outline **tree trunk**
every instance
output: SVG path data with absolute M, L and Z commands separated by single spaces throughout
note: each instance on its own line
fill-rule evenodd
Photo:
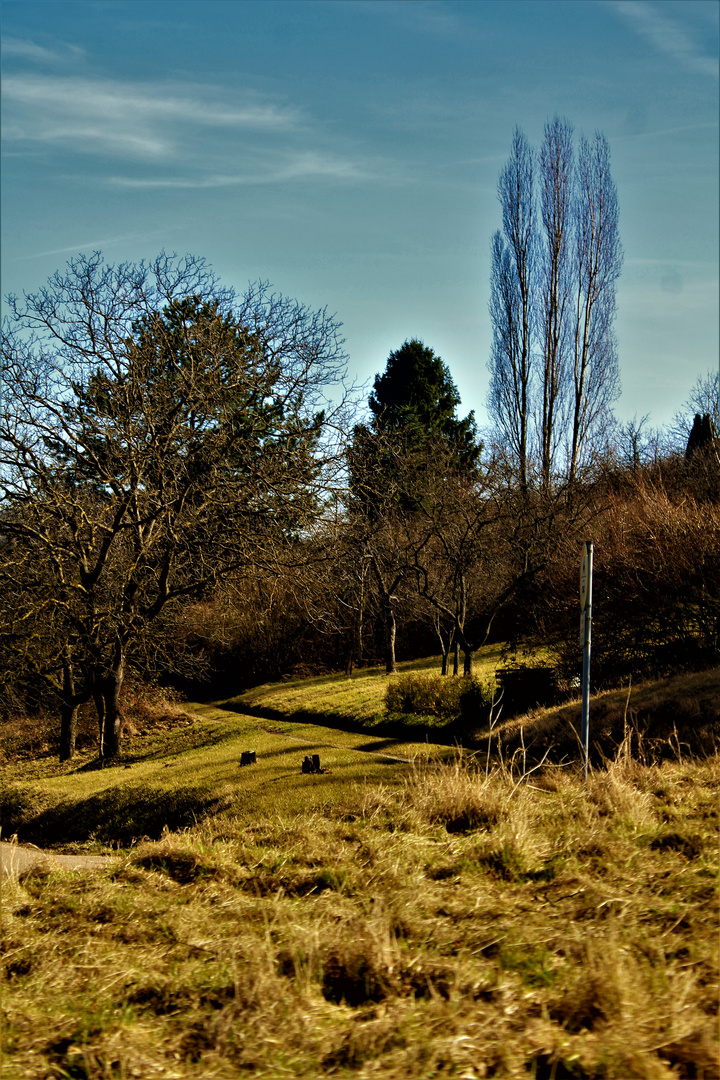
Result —
M 98 714 L 100 733 L 99 757 L 104 760 L 116 757 L 120 754 L 121 738 L 121 717 L 119 703 L 124 677 L 125 654 L 121 644 L 117 642 L 111 671 L 105 676 L 96 680 L 93 694 Z
M 72 759 L 75 753 L 77 729 L 77 720 L 78 706 L 77 702 L 69 702 L 63 701 L 61 708 L 61 723 L 59 757 L 60 762 Z
M 119 698 L 122 685 L 122 675 L 118 678 L 115 674 L 111 674 L 105 682 L 103 693 L 105 708 L 103 738 L 101 749 L 101 758 L 106 759 L 116 757 L 120 754 L 121 734 L 121 716 L 119 706 Z
M 396 621 L 392 604 L 386 605 L 385 618 L 386 623 L 385 630 L 386 666 L 386 674 L 396 673 L 395 643 L 396 633 Z
M 459 676 L 459 652 L 460 648 L 459 641 L 455 639 L 453 646 L 453 676 Z
M 447 641 L 443 635 L 442 628 L 439 617 L 436 617 L 434 624 L 435 629 L 441 648 L 441 654 L 442 658 L 441 667 L 441 675 L 446 677 L 448 670 L 449 656 L 452 648 L 454 633 L 452 630 L 447 634 Z
M 102 760 L 105 741 L 105 720 L 106 710 L 105 701 L 102 688 L 102 679 L 96 674 L 93 680 L 92 691 L 92 696 L 96 709 L 98 720 L 98 749 L 99 756 Z
M 473 669 L 474 653 L 472 649 L 466 648 L 464 650 L 464 675 L 470 677 L 473 675 Z
M 70 657 L 70 651 L 67 645 L 64 650 L 63 667 L 63 695 L 61 709 L 61 723 L 59 757 L 60 762 L 69 760 L 74 756 L 77 730 L 77 711 L 80 699 L 75 693 L 74 672 Z

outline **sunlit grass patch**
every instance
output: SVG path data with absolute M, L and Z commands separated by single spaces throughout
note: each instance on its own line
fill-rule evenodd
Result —
M 382 667 L 357 669 L 352 675 L 338 674 L 318 676 L 310 679 L 285 681 L 253 688 L 228 701 L 227 705 L 237 710 L 263 710 L 277 717 L 300 715 L 331 723 L 353 723 L 371 726 L 387 720 L 385 697 L 388 684 L 395 676 L 386 674 Z M 497 644 L 478 650 L 475 657 L 475 673 L 478 679 L 486 681 L 494 677 L 495 670 L 501 662 L 504 645 Z M 435 657 L 398 663 L 398 674 L 411 673 L 440 675 L 441 657 Z
M 20 841 L 45 846 L 64 845 L 91 840 L 108 845 L 128 845 L 143 837 L 158 838 L 166 826 L 173 830 L 191 826 L 208 814 L 223 812 L 248 815 L 273 812 L 294 813 L 334 804 L 345 797 L 348 785 L 357 782 L 394 784 L 416 756 L 427 757 L 440 750 L 431 746 L 328 729 L 312 724 L 266 722 L 213 706 L 187 705 L 187 711 L 197 722 L 183 729 L 175 744 L 171 740 L 146 746 L 137 738 L 128 738 L 127 751 L 120 760 L 101 769 L 81 759 L 73 771 L 59 767 L 55 775 L 36 776 L 21 766 L 5 777 L 1 792 L 3 838 L 16 834 Z M 323 771 L 317 775 L 303 775 L 300 768 L 305 755 L 318 753 Z M 255 750 L 257 763 L 242 768 L 240 762 L 244 750 Z

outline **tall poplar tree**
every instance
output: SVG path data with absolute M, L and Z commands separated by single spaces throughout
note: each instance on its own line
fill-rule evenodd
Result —
M 617 193 L 611 174 L 608 141 L 598 132 L 589 140 L 581 136 L 576 153 L 571 123 L 557 116 L 545 126 L 540 153 L 533 151 L 519 128 L 514 134 L 510 157 L 499 178 L 498 197 L 502 208 L 503 228 L 494 235 L 491 247 L 491 291 L 489 311 L 493 328 L 493 345 L 489 365 L 491 380 L 488 404 L 498 441 L 516 471 L 521 489 L 527 486 L 531 474 L 545 492 L 558 476 L 572 485 L 589 458 L 620 390 L 615 332 L 615 287 L 623 261 L 619 235 Z

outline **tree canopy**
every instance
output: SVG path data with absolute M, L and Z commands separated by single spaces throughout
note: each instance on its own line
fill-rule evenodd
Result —
M 462 419 L 457 416 L 460 396 L 446 363 L 418 339 L 407 339 L 399 349 L 390 353 L 384 373 L 377 375 L 368 404 L 373 417 L 372 426 L 375 431 L 390 437 L 400 437 L 409 449 L 419 449 L 425 444 L 441 439 L 452 449 L 458 464 L 468 467 L 475 465 L 480 453 L 473 411 Z
M 4 645 L 14 651 L 21 667 L 46 680 L 64 705 L 63 753 L 72 755 L 74 708 L 92 695 L 99 711 L 101 756 L 114 756 L 120 747 L 119 697 L 128 661 L 153 647 L 153 630 L 170 609 L 213 588 L 229 573 L 255 568 L 291 539 L 314 512 L 326 472 L 322 387 L 341 374 L 344 358 L 337 323 L 324 312 L 313 312 L 258 285 L 238 299 L 222 288 L 201 259 L 160 257 L 151 264 L 107 266 L 99 254 L 75 260 L 36 294 L 11 300 L 11 315 L 3 329 L 0 418 L 0 487 L 4 504 L 0 524 L 0 587 L 13 590 L 16 601 L 4 622 Z

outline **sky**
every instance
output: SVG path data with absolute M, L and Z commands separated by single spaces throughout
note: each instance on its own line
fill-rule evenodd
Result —
M 461 394 L 463 414 L 471 408 L 484 425 L 492 331 L 488 313 L 491 234 L 502 224 L 496 184 L 517 125 L 537 147 L 546 122 L 556 114 L 570 119 L 578 135 L 602 131 L 609 141 L 625 259 L 618 287 L 617 337 L 623 392 L 615 410 L 622 421 L 648 414 L 653 427 L 667 425 L 701 377 L 719 369 L 718 293 L 719 4 L 714 0 L 308 0 L 100 0 L 41 2 L 2 2 L 2 168 L 1 173 L 2 295 L 35 290 L 72 256 L 100 248 L 109 262 L 149 260 L 162 250 L 204 256 L 224 283 L 240 291 L 259 278 L 313 308 L 326 307 L 343 323 L 351 379 L 368 385 L 406 338 L 420 338 L 445 360 Z

